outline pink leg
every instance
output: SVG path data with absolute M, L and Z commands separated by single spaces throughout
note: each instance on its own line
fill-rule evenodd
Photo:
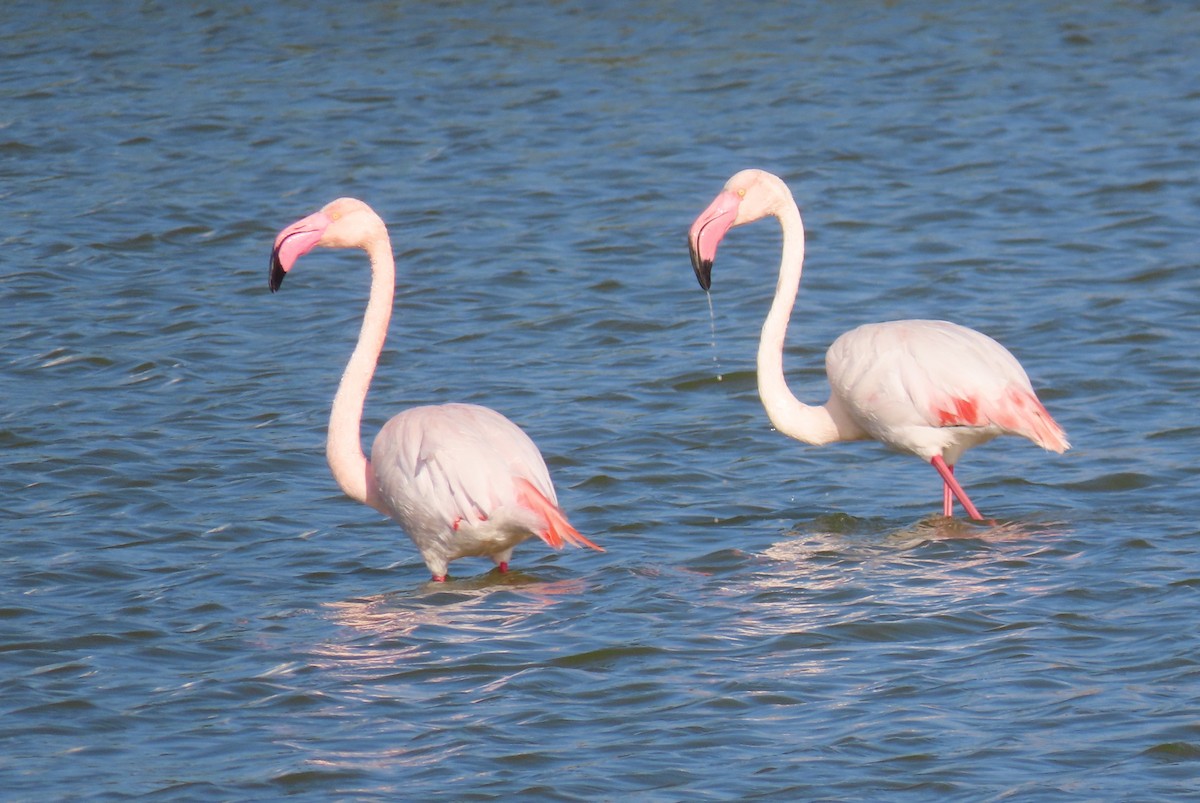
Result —
M 951 493 L 957 498 L 971 518 L 975 520 L 983 520 L 981 516 L 961 486 L 953 476 L 953 467 L 947 465 L 941 455 L 935 455 L 930 461 L 943 479 L 945 488 L 944 493 L 944 511 L 946 515 L 950 515 L 952 511 Z
M 496 565 L 500 573 L 507 573 L 509 569 L 508 563 L 503 561 Z
M 436 575 L 432 575 L 432 582 L 446 582 L 446 576 L 444 575 L 440 576 Z

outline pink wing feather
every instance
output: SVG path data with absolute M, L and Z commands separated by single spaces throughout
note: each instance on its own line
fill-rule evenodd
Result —
M 538 534 L 548 545 L 560 550 L 566 542 L 580 547 L 587 546 L 598 551 L 606 551 L 580 533 L 569 523 L 559 508 L 542 494 L 532 483 L 522 477 L 515 480 L 518 502 L 527 508 L 540 514 L 547 522 L 547 528 Z

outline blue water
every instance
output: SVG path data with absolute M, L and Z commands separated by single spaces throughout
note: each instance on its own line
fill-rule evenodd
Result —
M 0 451 L 0 794 L 6 799 L 610 799 L 1045 800 L 1185 798 L 1200 792 L 1200 534 L 1197 220 L 1200 215 L 1200 5 L 1194 2 L 702 3 L 597 3 L 9 4 L 0 15 L 0 324 Z M 787 372 L 798 397 L 823 402 L 822 351 L 840 332 L 871 319 L 947 317 L 996 336 L 1018 356 L 1075 447 L 1062 457 L 1009 438 L 969 452 L 958 474 L 993 526 L 940 519 L 940 481 L 928 466 L 870 443 L 808 448 L 771 431 L 754 389 L 754 347 L 778 266 L 779 230 L 766 222 L 729 234 L 714 273 L 714 323 L 688 264 L 685 229 L 734 171 L 754 165 L 789 181 L 808 225 L 807 270 L 789 337 Z M 366 436 L 404 406 L 453 400 L 486 403 L 520 423 L 542 447 L 571 520 L 607 553 L 523 545 L 503 578 L 481 560 L 455 563 L 455 581 L 434 587 L 412 544 L 388 521 L 341 496 L 323 460 L 327 408 L 358 329 L 368 277 L 361 253 L 320 251 L 305 258 L 277 296 L 266 291 L 267 260 L 276 231 L 341 194 L 364 198 L 389 220 L 400 270 L 395 319 L 365 413 Z

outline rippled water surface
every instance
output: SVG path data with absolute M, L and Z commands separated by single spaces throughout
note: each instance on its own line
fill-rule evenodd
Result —
M 919 3 L 719 3 L 706 1 L 621 9 L 598 3 L 19 4 L 0 15 L 0 194 L 5 212 L 1 256 L 0 788 L 7 799 L 497 799 L 1163 799 L 1200 793 L 1200 561 L 1197 421 L 1200 7 L 1195 2 Z M 941 519 L 939 478 L 920 462 L 867 443 L 808 448 L 770 430 L 756 395 L 753 353 L 778 266 L 779 230 L 766 223 L 732 232 L 721 249 L 710 311 L 688 265 L 685 229 L 734 171 L 751 165 L 778 172 L 792 186 L 808 226 L 807 271 L 788 339 L 787 372 L 798 397 L 823 401 L 822 352 L 838 333 L 871 319 L 946 317 L 988 332 L 1016 352 L 1076 448 L 1061 457 L 1008 438 L 969 453 L 958 473 L 993 525 Z M 496 576 L 484 560 L 456 562 L 453 581 L 436 587 L 398 527 L 340 495 L 323 460 L 327 408 L 358 329 L 368 283 L 361 253 L 321 251 L 307 257 L 277 296 L 266 291 L 267 258 L 275 231 L 341 194 L 364 198 L 388 219 L 399 264 L 396 316 L 365 413 L 366 436 L 404 406 L 452 400 L 488 403 L 521 424 L 542 447 L 571 520 L 608 552 L 518 547 L 512 574 Z

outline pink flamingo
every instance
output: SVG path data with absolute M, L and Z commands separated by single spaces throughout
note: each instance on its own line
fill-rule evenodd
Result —
M 370 462 L 361 450 L 360 425 L 367 392 L 386 337 L 393 303 L 395 266 L 385 222 L 365 203 L 354 198 L 341 198 L 282 230 L 274 241 L 268 286 L 274 293 L 297 260 L 316 246 L 365 249 L 373 269 L 370 293 L 358 341 L 334 397 L 328 430 L 327 459 L 336 482 L 347 495 L 396 520 L 415 543 L 435 581 L 445 581 L 449 562 L 465 556 L 488 556 L 505 573 L 515 545 L 535 535 L 557 550 L 566 542 L 603 551 L 571 526 L 558 506 L 556 494 L 542 456 L 533 441 L 511 421 L 491 409 L 473 404 L 448 404 L 411 408 L 388 420 L 375 438 Z
M 954 466 L 964 451 L 1003 434 L 1017 434 L 1060 454 L 1070 447 L 1064 433 L 1039 401 L 1023 368 L 1009 351 L 987 335 L 951 322 L 927 320 L 905 320 L 863 325 L 838 337 L 826 353 L 826 370 L 832 393 L 823 407 L 803 404 L 788 389 L 783 371 L 783 348 L 787 326 L 798 293 L 804 258 L 804 230 L 799 210 L 786 184 L 772 173 L 751 169 L 736 173 L 688 231 L 692 265 L 702 289 L 710 289 L 712 265 L 719 243 L 730 228 L 773 215 L 780 221 L 783 233 L 782 257 L 775 296 L 763 326 L 757 356 L 758 392 L 772 424 L 783 434 L 812 445 L 871 438 L 930 462 L 944 480 L 943 514 L 950 517 L 955 496 L 973 520 L 983 518 L 954 476 Z

